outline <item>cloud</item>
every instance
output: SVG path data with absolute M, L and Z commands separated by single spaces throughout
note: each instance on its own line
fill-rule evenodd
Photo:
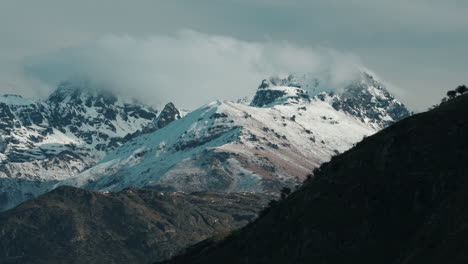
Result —
M 230 0 L 252 6 L 254 2 L 265 7 L 273 7 L 280 8 L 284 10 L 290 9 L 301 12 L 301 11 L 310 12 L 317 8 L 322 12 L 314 15 L 329 17 L 340 17 L 334 21 L 327 21 L 328 23 L 322 26 L 326 27 L 335 23 L 344 25 L 355 26 L 361 24 L 365 24 L 365 28 L 354 28 L 354 31 L 363 30 L 368 30 L 372 27 L 385 28 L 392 28 L 393 30 L 410 29 L 433 32 L 436 31 L 447 31 L 462 30 L 466 31 L 468 23 L 468 18 L 465 14 L 468 7 L 468 2 L 461 0 L 447 0 L 443 1 L 431 0 L 395 0 L 391 1 L 385 0 L 316 0 L 312 1 L 308 0 L 295 0 L 291 1 L 273 0 Z
M 215 99 L 223 99 L 234 100 L 252 94 L 263 79 L 275 74 L 300 73 L 316 74 L 328 79 L 332 85 L 338 86 L 351 78 L 361 67 L 358 58 L 352 55 L 325 48 L 308 48 L 285 42 L 264 41 L 260 42 L 249 42 L 225 36 L 211 35 L 189 30 L 184 30 L 172 35 L 159 35 L 143 38 L 137 38 L 129 36 L 108 35 L 89 45 L 69 48 L 55 52 L 27 58 L 23 64 L 25 74 L 31 79 L 38 80 L 53 87 L 61 81 L 79 76 L 85 76 L 95 83 L 100 83 L 151 104 L 161 104 L 172 101 L 181 106 L 192 109 Z
M 468 40 L 468 1 L 464 0 L 396 0 L 392 1 L 380 0 L 291 0 L 227 0 L 222 2 L 210 0 L 189 1 L 177 0 L 143 1 L 103 0 L 98 1 L 88 0 L 76 1 L 45 0 L 41 1 L 2 1 L 0 15 L 0 93 L 19 93 L 28 97 L 44 97 L 54 85 L 28 81 L 22 74 L 21 63 L 28 56 L 54 52 L 41 58 L 28 60 L 27 63 L 38 64 L 54 55 L 61 56 L 57 50 L 73 46 L 68 52 L 79 53 L 79 49 L 89 49 L 88 55 L 99 48 L 98 44 L 107 38 L 133 39 L 138 43 L 160 38 L 181 39 L 174 32 L 181 28 L 191 28 L 201 32 L 220 35 L 227 34 L 237 39 L 247 40 L 268 47 L 267 37 L 277 40 L 289 40 L 297 44 L 312 47 L 313 53 L 323 53 L 317 46 L 332 47 L 359 55 L 363 62 L 392 83 L 402 87 L 407 94 L 401 99 L 411 107 L 422 110 L 440 101 L 447 90 L 466 82 L 468 63 L 466 59 L 466 44 Z M 151 100 L 156 100 L 156 93 L 152 93 Z M 53 75 L 54 71 L 42 74 Z M 259 85 L 257 80 L 252 89 Z M 65 50 L 63 56 L 70 56 Z M 58 79 L 64 75 L 56 74 Z M 70 65 L 65 65 L 69 72 Z M 37 81 L 37 76 L 30 76 Z

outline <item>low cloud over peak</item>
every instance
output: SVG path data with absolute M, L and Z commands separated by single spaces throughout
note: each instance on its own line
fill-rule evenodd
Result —
M 211 35 L 189 30 L 184 30 L 171 35 L 155 35 L 142 38 L 137 38 L 127 35 L 108 35 L 89 45 L 69 48 L 55 52 L 27 58 L 23 64 L 24 73 L 30 78 L 46 84 L 52 89 L 61 81 L 79 76 L 84 76 L 97 83 L 103 83 L 107 86 L 151 104 L 162 104 L 169 101 L 173 101 L 186 108 L 194 108 L 215 99 L 225 99 L 234 100 L 253 93 L 263 78 L 276 74 L 299 73 L 310 73 L 329 80 L 331 84 L 338 87 L 351 79 L 363 68 L 356 56 L 325 48 L 313 48 L 301 47 L 292 43 L 268 41 L 258 42 L 249 42 L 226 36 Z

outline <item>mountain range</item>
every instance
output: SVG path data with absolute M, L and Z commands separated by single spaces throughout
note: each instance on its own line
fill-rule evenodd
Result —
M 62 186 L 0 214 L 0 263 L 147 263 L 153 261 L 160 263 L 246 263 L 373 263 L 406 264 L 429 263 L 465 263 L 468 259 L 465 253 L 467 216 L 466 211 L 468 169 L 465 165 L 467 160 L 468 94 L 450 100 L 427 112 L 410 116 L 387 127 L 355 144 L 352 148 L 334 156 L 313 171 L 302 185 L 291 193 L 286 189 L 281 190 L 281 197 L 241 192 L 190 192 L 155 189 L 130 187 L 119 191 L 95 191 L 67 186 Z M 142 136 L 150 136 L 182 121 L 183 117 L 161 128 L 130 140 L 115 149 L 115 151 Z M 282 99 L 280 105 L 306 97 L 302 96 Z
M 133 186 L 170 191 L 202 191 L 247 192 L 277 194 L 284 187 L 293 187 L 301 183 L 312 170 L 335 155 L 344 152 L 362 139 L 397 121 L 409 116 L 409 112 L 404 105 L 396 100 L 376 78 L 364 71 L 353 80 L 339 89 L 332 90 L 321 88 L 321 81 L 308 75 L 290 75 L 283 78 L 273 77 L 263 80 L 251 100 L 236 102 L 218 100 L 184 115 L 170 102 L 160 112 L 132 100 L 126 100 L 107 91 L 94 87 L 88 82 L 64 82 L 45 100 L 33 101 L 12 95 L 2 96 L 0 100 L 2 161 L 0 179 L 0 209 L 5 210 L 63 184 L 94 190 L 118 191 Z

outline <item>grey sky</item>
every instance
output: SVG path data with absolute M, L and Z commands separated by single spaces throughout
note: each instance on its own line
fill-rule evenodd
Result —
M 236 41 L 236 54 L 258 54 L 241 48 L 237 45 L 260 45 L 261 49 L 287 53 L 294 49 L 305 49 L 313 59 L 324 49 L 335 49 L 346 55 L 354 54 L 362 64 L 374 71 L 382 78 L 393 85 L 399 98 L 415 110 L 423 110 L 440 99 L 446 91 L 468 81 L 468 2 L 464 0 L 395 0 L 391 1 L 367 0 L 288 0 L 210 0 L 185 1 L 175 0 L 138 0 L 134 1 L 114 0 L 85 0 L 77 1 L 55 0 L 28 1 L 24 0 L 0 0 L 0 93 L 16 92 L 28 96 L 44 96 L 50 91 L 52 83 L 44 81 L 43 75 L 53 75 L 58 79 L 70 71 L 61 72 L 56 67 L 50 67 L 52 61 L 61 59 L 61 65 L 71 68 L 89 66 L 95 61 L 88 58 L 95 52 L 102 53 L 104 47 L 115 47 L 119 53 L 121 45 L 130 45 L 131 55 L 142 58 L 147 57 L 135 51 L 141 47 L 150 54 L 166 35 L 171 39 L 161 49 L 168 49 L 168 54 L 178 55 L 172 45 L 174 41 L 193 41 L 189 38 L 177 36 L 180 31 L 186 29 L 194 30 L 207 39 L 214 35 L 223 35 Z M 250 85 L 257 76 L 242 70 L 244 61 L 238 60 L 234 55 L 226 59 L 226 63 L 232 63 L 225 69 L 233 71 L 241 79 L 244 73 L 246 81 L 239 81 L 239 85 Z M 224 88 L 229 96 L 232 87 L 222 85 L 222 78 L 228 77 L 217 71 L 220 77 L 202 85 Z M 227 51 L 222 48 L 221 57 L 208 53 L 212 58 L 212 70 L 217 69 Z M 210 95 L 194 93 L 193 100 L 200 104 L 212 99 L 217 93 Z M 185 68 L 184 73 L 190 78 L 205 76 L 206 71 L 199 75 L 187 73 L 200 66 L 201 62 Z M 139 68 L 150 63 L 156 72 L 161 65 L 144 60 L 136 64 Z M 120 44 L 100 45 L 110 38 L 116 38 Z M 116 74 L 97 68 L 109 65 L 96 63 L 96 71 L 108 74 Z M 191 90 L 197 89 L 197 80 L 187 80 Z M 87 49 L 84 63 L 75 55 Z M 31 63 L 35 65 L 33 74 L 23 74 Z M 187 43 L 180 46 L 187 53 L 191 46 Z M 239 90 L 244 93 L 258 84 L 259 80 L 251 87 Z M 43 61 L 48 62 L 41 71 L 37 71 Z M 122 75 L 126 68 L 120 67 L 118 72 Z M 199 56 L 193 60 L 204 60 Z M 124 62 L 133 61 L 127 57 Z M 263 51 L 263 56 L 271 54 Z M 181 63 L 188 61 L 175 59 Z M 133 78 L 128 78 L 128 86 Z

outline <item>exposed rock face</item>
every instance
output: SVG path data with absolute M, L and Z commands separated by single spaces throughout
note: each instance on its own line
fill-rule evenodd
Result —
M 270 107 L 274 104 L 279 104 L 284 103 L 287 101 L 293 101 L 297 103 L 304 101 L 310 101 L 309 97 L 306 91 L 296 86 L 298 85 L 293 83 L 279 82 L 275 82 L 275 79 L 266 80 L 266 78 L 259 87 L 254 98 L 251 103 L 251 106 L 259 107 L 270 106 Z M 274 87 L 282 87 L 276 89 Z
M 24 203 L 16 208 L 0 214 L 0 263 L 149 263 L 155 260 L 162 260 L 174 255 L 185 247 L 217 234 L 221 235 L 246 224 L 255 219 L 258 212 L 269 199 L 265 196 L 245 194 L 198 193 L 190 194 L 167 192 L 133 188 L 116 193 L 101 193 L 63 186 L 53 191 Z
M 398 120 L 408 117 L 410 114 L 404 105 L 396 100 L 384 87 L 384 86 L 367 73 L 363 73 L 362 78 L 346 87 L 342 93 L 333 97 L 332 105 L 336 110 L 341 110 L 359 118 L 364 121 L 370 120 L 380 126 L 385 127 L 393 123 Z
M 286 92 L 283 90 L 271 90 L 267 89 L 269 90 L 261 90 L 257 92 L 252 102 L 252 105 L 255 106 L 261 107 L 267 105 L 268 105 L 276 101 L 277 99 L 282 97 L 286 95 Z
M 165 105 L 165 106 L 158 117 L 157 121 L 156 123 L 158 128 L 162 128 L 169 124 L 169 123 L 173 121 L 181 118 L 181 116 L 179 110 L 175 107 L 173 103 L 169 103 Z
M 305 90 L 301 89 L 294 84 L 290 83 L 282 82 L 276 82 L 274 78 L 269 80 L 263 80 L 261 85 L 258 88 L 257 92 L 250 105 L 257 107 L 272 106 L 272 104 L 279 104 L 283 103 L 287 101 L 294 101 L 297 103 L 304 101 L 310 102 L 309 96 Z M 276 90 L 275 87 L 283 87 Z
M 263 212 L 258 220 L 223 240 L 207 240 L 190 249 L 184 254 L 166 263 L 237 263 L 380 263 L 384 264 L 443 263 L 468 263 L 466 225 L 468 221 L 467 207 L 468 201 L 468 136 L 468 95 L 464 95 L 426 113 L 416 115 L 401 121 L 382 131 L 365 139 L 352 149 L 324 164 L 319 171 L 298 190 Z

